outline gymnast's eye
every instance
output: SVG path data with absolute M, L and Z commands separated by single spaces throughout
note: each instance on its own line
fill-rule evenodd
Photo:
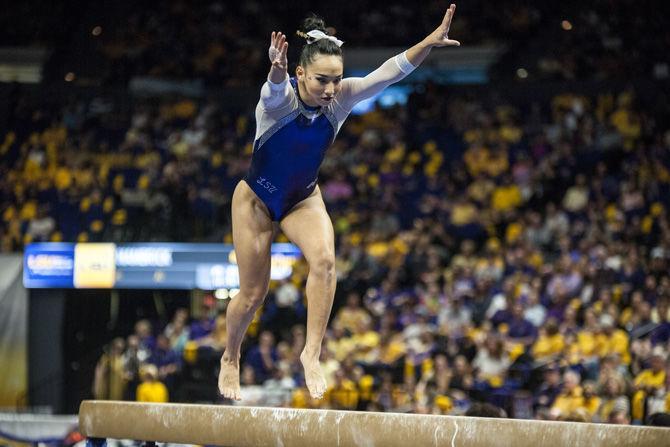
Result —
M 317 78 L 320 84 L 325 85 L 329 83 L 329 80 L 326 78 Z M 341 78 L 335 78 L 333 81 L 334 84 L 337 85 L 341 82 Z

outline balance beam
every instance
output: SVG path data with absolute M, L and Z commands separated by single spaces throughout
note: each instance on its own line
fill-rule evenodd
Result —
M 543 447 L 558 446 L 670 446 L 670 429 L 665 428 L 577 423 L 389 413 L 202 405 L 172 404 L 154 404 L 108 401 L 83 401 L 80 407 L 79 422 L 80 431 L 96 444 L 103 438 L 128 439 L 140 441 L 243 447 L 248 446 L 371 446 L 395 447 L 450 446 L 476 447 L 485 446 Z

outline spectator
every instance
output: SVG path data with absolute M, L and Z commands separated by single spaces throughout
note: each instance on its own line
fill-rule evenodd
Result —
M 214 322 L 214 328 L 212 332 L 205 336 L 198 339 L 197 342 L 200 346 L 207 346 L 218 352 L 222 352 L 225 348 L 227 330 L 226 313 L 220 313 L 216 318 Z
M 44 242 L 49 241 L 52 234 L 56 228 L 56 223 L 54 218 L 50 215 L 48 213 L 46 206 L 40 206 L 38 209 L 37 214 L 30 222 L 26 231 L 26 235 L 29 236 L 30 240 L 36 242 Z
M 142 367 L 140 372 L 141 384 L 137 387 L 136 400 L 140 402 L 164 403 L 169 402 L 169 396 L 167 387 L 158 379 L 158 370 L 155 365 L 147 364 Z
M 609 415 L 608 420 L 607 418 L 607 423 L 611 424 L 628 425 L 630 424 L 630 418 L 627 412 L 618 409 L 612 411 Z
M 335 382 L 333 386 L 326 391 L 324 398 L 331 408 L 339 410 L 352 410 L 356 408 L 358 403 L 359 395 L 358 389 L 355 382 L 346 377 L 344 371 L 340 370 L 335 372 Z
M 507 332 L 507 336 L 512 342 L 521 344 L 525 346 L 531 345 L 534 341 L 537 335 L 537 331 L 534 325 L 524 317 L 524 308 L 521 303 L 517 302 L 512 305 L 512 317 L 509 323 L 509 328 Z
M 583 403 L 581 409 L 583 409 L 586 416 L 587 422 L 592 422 L 597 411 L 601 406 L 602 401 L 600 397 L 596 394 L 596 384 L 591 381 L 584 381 L 583 386 Z
M 366 310 L 360 306 L 360 297 L 355 291 L 348 294 L 346 302 L 346 306 L 340 309 L 333 320 L 333 325 L 341 327 L 344 330 L 350 333 L 354 333 L 361 320 L 370 321 L 370 316 Z
M 634 384 L 634 393 L 632 399 L 632 417 L 633 421 L 642 422 L 644 418 L 646 410 L 645 403 L 647 396 L 654 394 L 663 387 L 666 379 L 666 373 L 664 365 L 664 357 L 661 350 L 655 349 L 649 360 L 650 367 L 642 371 L 635 377 Z
M 215 320 L 210 316 L 211 308 L 207 305 L 203 305 L 201 308 L 201 312 L 198 319 L 192 322 L 190 328 L 190 336 L 191 340 L 197 341 L 204 337 L 208 336 L 214 329 L 215 325 Z
M 140 383 L 140 370 L 143 363 L 147 358 L 140 349 L 139 337 L 133 334 L 127 337 L 127 347 L 123 356 L 124 376 L 128 383 L 124 396 L 124 400 L 134 400 L 137 388 Z
M 166 385 L 169 390 L 174 391 L 176 377 L 181 367 L 181 357 L 171 348 L 169 339 L 163 334 L 159 334 L 157 338 L 156 347 L 148 361 L 151 364 L 157 367 L 158 378 Z
M 125 342 L 123 338 L 114 338 L 96 364 L 93 388 L 93 394 L 96 400 L 123 400 L 127 379 L 124 368 L 124 360 Z
M 534 408 L 536 409 L 549 408 L 553 406 L 554 402 L 562 390 L 560 369 L 556 366 L 549 365 L 543 368 L 543 379 L 536 391 L 534 402 Z
M 628 398 L 624 393 L 624 385 L 623 380 L 616 376 L 611 376 L 605 381 L 603 393 L 601 393 L 602 399 L 600 406 L 596 414 L 596 421 L 609 421 L 613 412 L 620 412 L 626 415 L 630 414 L 630 406 Z
M 563 352 L 565 345 L 565 341 L 563 336 L 559 331 L 558 325 L 555 318 L 550 318 L 544 326 L 539 332 L 539 336 L 532 346 L 531 350 L 532 354 L 536 361 L 541 362 L 545 362 L 554 358 Z
M 245 363 L 253 368 L 256 379 L 261 383 L 270 378 L 272 372 L 275 368 L 275 364 L 278 358 L 275 343 L 275 338 L 273 334 L 267 331 L 262 331 L 259 337 L 258 345 L 250 349 L 245 359 Z
M 600 319 L 601 331 L 598 342 L 600 349 L 599 353 L 601 358 L 607 355 L 614 354 L 619 355 L 624 364 L 629 364 L 631 360 L 628 336 L 623 330 L 614 328 L 614 318 L 608 314 L 604 314 Z
M 184 348 L 190 337 L 189 329 L 187 325 L 188 321 L 188 310 L 184 308 L 178 308 L 176 311 L 171 322 L 165 327 L 164 334 L 169 339 L 171 348 L 176 352 L 179 353 L 183 352 Z
M 134 335 L 136 336 L 139 344 L 138 349 L 138 356 L 141 362 L 148 359 L 155 348 L 156 344 L 156 340 L 153 334 L 153 329 L 151 324 L 147 319 L 143 319 L 136 322 Z
M 584 399 L 581 385 L 580 384 L 581 379 L 578 373 L 568 370 L 563 374 L 563 384 L 561 392 L 556 398 L 551 408 L 551 412 L 558 418 L 562 416 L 566 416 L 579 409 L 584 407 Z
M 501 339 L 491 334 L 486 339 L 485 343 L 480 347 L 476 356 L 472 364 L 477 372 L 476 377 L 478 381 L 482 381 L 487 383 L 493 387 L 498 387 L 502 386 L 507 374 L 508 369 L 511 363 L 504 350 L 504 344 Z
M 544 306 L 540 303 L 539 298 L 539 293 L 535 290 L 531 290 L 528 295 L 527 305 L 524 311 L 524 318 L 528 321 L 532 323 L 536 328 L 543 326 L 546 316 L 546 310 Z

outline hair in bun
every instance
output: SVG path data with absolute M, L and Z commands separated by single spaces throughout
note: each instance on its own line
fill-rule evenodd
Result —
M 304 67 L 310 64 L 317 55 L 333 55 L 342 57 L 342 49 L 334 42 L 327 39 L 321 39 L 311 43 L 306 42 L 301 51 L 298 64 Z M 301 25 L 296 34 L 301 37 L 307 40 L 307 33 L 314 30 L 321 31 L 328 35 L 326 24 L 323 19 L 315 14 L 312 14 L 303 20 Z

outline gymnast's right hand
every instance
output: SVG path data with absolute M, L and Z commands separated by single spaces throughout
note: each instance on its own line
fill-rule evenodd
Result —
M 286 71 L 288 63 L 287 60 L 287 52 L 288 44 L 286 41 L 286 36 L 279 32 L 275 32 L 273 31 L 271 35 L 271 41 L 268 54 L 273 67 L 281 70 Z

